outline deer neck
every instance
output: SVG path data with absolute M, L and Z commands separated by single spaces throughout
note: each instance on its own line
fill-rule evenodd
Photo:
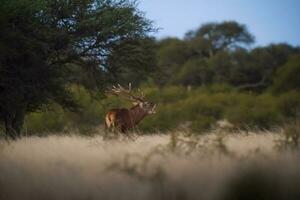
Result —
M 147 112 L 141 108 L 137 105 L 133 107 L 129 110 L 132 123 L 135 125 L 139 123 L 147 114 Z

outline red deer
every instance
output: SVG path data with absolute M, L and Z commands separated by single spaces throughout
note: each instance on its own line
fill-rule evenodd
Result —
M 133 105 L 134 106 L 128 109 L 126 108 L 118 108 L 109 110 L 105 117 L 105 122 L 106 128 L 114 131 L 117 130 L 123 132 L 121 133 L 125 133 L 129 130 L 132 129 L 148 115 L 153 114 L 155 114 L 156 104 L 146 101 L 144 95 L 140 96 L 136 96 L 132 94 L 131 88 L 131 84 L 129 84 L 128 89 L 126 89 L 120 85 L 118 83 L 118 87 L 114 86 L 113 86 L 111 90 L 107 91 L 107 93 L 113 94 L 120 97 L 124 97 L 132 102 Z

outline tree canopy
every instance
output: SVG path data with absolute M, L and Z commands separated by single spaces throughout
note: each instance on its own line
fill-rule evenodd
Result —
M 300 81 L 299 77 L 300 71 L 300 53 L 289 58 L 288 62 L 281 67 L 276 71 L 276 75 L 274 79 L 274 84 L 272 88 L 273 92 L 278 93 L 290 91 L 296 91 L 300 92 Z
M 234 21 L 225 21 L 221 23 L 208 23 L 201 26 L 198 30 L 194 31 L 189 31 L 186 35 L 186 40 L 196 40 L 204 46 L 208 52 L 209 56 L 213 56 L 220 51 L 234 49 L 242 47 L 248 45 L 252 44 L 254 41 L 254 36 L 250 33 L 248 31 L 245 25 L 238 23 Z
M 218 23 L 208 23 L 201 26 L 195 30 L 187 32 L 185 39 L 169 38 L 158 41 L 157 50 L 157 74 L 154 78 L 160 86 L 171 84 L 189 86 L 203 86 L 216 83 L 230 85 L 239 90 L 249 90 L 257 92 L 261 92 L 272 86 L 274 79 L 274 75 L 278 68 L 285 64 L 290 56 L 299 52 L 300 49 L 287 44 L 273 44 L 263 47 L 248 48 L 254 41 L 254 37 L 248 30 L 246 26 L 234 21 L 226 21 Z
M 144 18 L 143 14 L 137 10 L 135 2 L 123 0 L 2 0 L 0 8 L 0 118 L 5 124 L 7 136 L 14 138 L 19 136 L 26 113 L 34 111 L 52 102 L 56 102 L 65 108 L 73 110 L 79 107 L 71 96 L 70 83 L 81 83 L 90 88 L 102 88 L 107 81 L 116 76 L 116 71 L 134 66 L 136 71 L 137 66 L 145 67 L 142 62 L 148 63 L 146 59 L 141 61 L 140 56 L 145 54 L 151 60 L 151 52 L 144 46 L 148 32 L 153 30 L 150 21 Z M 94 84 L 85 84 L 87 79 L 95 79 Z M 126 59 L 116 55 L 126 55 Z

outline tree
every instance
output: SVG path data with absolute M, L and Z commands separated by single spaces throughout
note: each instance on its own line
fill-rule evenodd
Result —
M 287 44 L 272 44 L 265 47 L 259 47 L 254 49 L 249 52 L 247 56 L 242 65 L 247 66 L 246 77 L 245 81 L 238 86 L 239 89 L 243 89 L 260 90 L 265 89 L 271 86 L 273 82 L 273 77 L 278 68 L 285 64 L 290 56 L 298 52 L 298 48 L 293 47 Z
M 204 86 L 210 84 L 212 81 L 213 76 L 213 72 L 212 70 L 205 59 L 190 59 L 190 60 L 186 62 L 176 74 L 171 79 L 171 83 L 180 84 L 186 86 Z
M 78 76 L 83 72 L 95 80 L 96 88 L 102 88 L 105 82 L 111 78 L 116 67 L 121 67 L 122 61 L 126 66 L 127 60 L 120 61 L 117 57 L 112 61 L 112 54 L 118 49 L 118 55 L 122 55 L 120 45 L 131 41 L 132 46 L 123 50 L 127 50 L 139 46 L 138 42 L 132 44 L 132 42 L 146 38 L 148 32 L 153 30 L 150 21 L 146 20 L 136 8 L 136 3 L 127 0 L 23 0 L 3 0 L 0 6 L 0 119 L 4 122 L 6 135 L 14 139 L 20 136 L 25 114 L 36 110 L 55 101 L 67 109 L 74 110 L 78 107 L 69 89 L 70 84 L 80 82 L 83 78 Z M 140 60 L 132 54 L 131 62 L 135 61 L 142 64 Z M 91 86 L 85 83 L 86 87 Z M 115 65 L 112 63 L 120 63 Z
M 278 93 L 280 93 L 290 91 L 296 91 L 300 92 L 300 81 L 299 77 L 300 71 L 300 54 L 292 56 L 291 56 L 287 63 L 285 64 L 277 70 L 276 75 L 274 79 L 274 84 L 272 88 L 273 92 Z
M 250 33 L 248 31 L 245 25 L 240 24 L 234 21 L 226 21 L 219 23 L 208 23 L 201 26 L 198 30 L 194 31 L 189 31 L 186 35 L 186 40 L 197 40 L 201 45 L 207 49 L 202 49 L 202 52 L 206 50 L 206 53 L 210 58 L 218 52 L 226 50 L 230 50 L 242 47 L 252 44 L 254 41 L 254 36 Z
M 157 84 L 161 86 L 166 84 L 169 82 L 170 78 L 190 57 L 188 49 L 188 45 L 183 41 L 179 39 L 175 38 L 168 38 L 160 41 L 158 41 L 157 48 L 157 70 L 155 76 L 155 80 Z
M 121 43 L 112 50 L 112 54 L 108 57 L 109 69 L 115 76 L 113 77 L 112 81 L 117 82 L 121 84 L 128 84 L 130 81 L 134 86 L 138 85 L 149 78 L 155 72 L 154 67 L 156 66 L 155 41 L 153 38 L 146 38 L 142 39 L 127 40 Z
M 215 82 L 224 82 L 234 86 L 240 90 L 250 90 L 254 91 L 259 92 L 271 86 L 273 80 L 274 72 L 287 61 L 289 56 L 297 52 L 298 49 L 286 44 L 274 44 L 264 47 L 258 47 L 254 49 L 250 50 L 240 48 L 233 51 L 225 51 L 219 52 L 214 56 L 209 59 L 213 69 L 215 73 Z

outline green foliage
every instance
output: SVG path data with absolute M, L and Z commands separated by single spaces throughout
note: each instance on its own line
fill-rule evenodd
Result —
M 148 100 L 157 103 L 157 110 L 156 114 L 148 116 L 138 125 L 137 129 L 146 132 L 165 131 L 177 129 L 185 129 L 190 130 L 195 133 L 201 133 L 216 127 L 218 120 L 227 119 L 232 125 L 232 129 L 272 129 L 273 127 L 282 125 L 299 116 L 300 100 L 300 94 L 296 92 L 290 92 L 276 96 L 269 94 L 263 94 L 259 95 L 251 93 L 245 93 L 237 92 L 231 88 L 225 85 L 213 85 L 215 86 L 188 89 L 183 87 L 165 87 L 160 89 L 155 87 L 142 87 Z M 30 114 L 26 119 L 26 130 L 28 134 L 41 134 L 53 131 L 60 131 L 77 130 L 82 134 L 92 134 L 99 126 L 103 128 L 105 114 L 109 109 L 122 107 L 131 108 L 130 102 L 118 98 L 114 96 L 110 96 L 104 99 L 99 97 L 95 99 L 94 95 L 82 87 L 71 87 L 77 101 L 83 106 L 79 113 L 74 113 L 65 111 L 57 105 L 53 105 L 48 109 L 41 112 Z
M 130 82 L 135 85 L 138 85 L 149 78 L 155 72 L 154 68 L 156 64 L 155 49 L 155 42 L 153 38 L 145 38 L 141 39 L 137 39 L 124 41 L 119 44 L 112 49 L 112 53 L 108 60 L 109 64 L 109 70 L 113 72 L 117 76 L 113 79 L 121 84 L 127 84 Z
M 154 60 L 153 41 L 147 38 L 147 33 L 153 30 L 150 21 L 144 18 L 138 10 L 135 1 L 121 0 L 112 1 L 108 0 L 92 0 L 76 1 L 62 0 L 58 1 L 46 0 L 4 0 L 0 6 L 0 111 L 0 120 L 5 123 L 6 134 L 12 138 L 18 137 L 26 114 L 43 108 L 54 103 L 59 104 L 65 109 L 74 111 L 79 108 L 70 89 L 70 84 L 81 84 L 90 89 L 102 90 L 107 82 L 123 76 L 128 80 L 134 77 L 122 74 L 128 71 L 141 72 L 149 71 Z M 142 73 L 137 76 L 143 78 Z
M 67 117 L 67 113 L 65 113 L 61 107 L 56 105 L 53 105 L 50 111 L 45 109 L 43 112 L 32 113 L 29 115 L 27 117 L 24 124 L 24 129 L 25 135 L 29 135 L 33 134 L 38 135 L 42 135 L 49 132 L 58 132 L 63 131 L 64 127 L 68 125 Z
M 213 72 L 211 68 L 206 64 L 206 60 L 202 59 L 196 59 L 192 60 L 192 59 L 188 61 L 187 61 L 177 73 L 171 80 L 170 82 L 173 83 L 178 84 L 178 83 L 185 86 L 201 86 L 210 84 L 212 82 Z
M 203 115 L 199 115 L 198 117 L 193 120 L 189 128 L 192 129 L 190 130 L 196 133 L 199 133 L 210 130 L 214 124 L 215 124 L 216 120 L 214 117 L 210 117 Z
M 161 85 L 159 86 L 164 85 L 168 83 L 170 78 L 174 73 L 177 69 L 178 70 L 181 65 L 185 63 L 189 55 L 187 44 L 184 42 L 178 39 L 170 38 L 168 38 L 161 41 L 158 41 L 157 48 L 157 71 L 155 72 L 155 76 L 154 76 L 156 84 Z
M 275 77 L 274 84 L 272 88 L 272 90 L 276 93 L 287 92 L 285 91 L 295 90 L 300 91 L 300 81 L 299 77 L 300 71 L 300 56 L 298 53 L 298 55 L 291 57 L 286 64 L 279 68 Z
M 225 51 L 229 52 L 233 50 L 252 43 L 254 40 L 252 35 L 250 34 L 245 26 L 233 21 L 226 21 L 221 23 L 210 23 L 202 25 L 198 30 L 188 32 L 185 40 L 181 40 L 174 38 L 168 38 L 158 42 L 157 57 L 158 72 L 155 78 L 156 82 L 160 85 L 164 85 L 169 83 L 173 83 L 187 85 L 203 85 L 211 82 L 214 74 L 213 68 L 206 59 L 212 58 L 217 54 Z M 175 76 L 170 81 L 170 76 L 175 75 Z
M 284 93 L 277 97 L 277 105 L 280 112 L 284 117 L 285 118 L 288 120 L 292 118 L 293 119 L 299 117 L 300 113 L 300 93 L 295 91 L 289 91 L 291 92 Z
M 9 133 L 20 132 L 26 113 L 32 113 L 25 119 L 27 134 L 74 129 L 87 134 L 103 123 L 103 119 L 107 110 L 116 107 L 130 107 L 130 103 L 120 100 L 115 97 L 102 98 L 101 92 L 108 84 L 117 82 L 123 84 L 130 82 L 141 87 L 145 92 L 148 99 L 158 104 L 157 114 L 146 118 L 139 126 L 142 131 L 167 130 L 185 127 L 199 133 L 214 127 L 218 120 L 227 119 L 237 128 L 270 128 L 299 115 L 299 87 L 300 83 L 296 74 L 299 74 L 299 54 L 299 48 L 284 44 L 272 44 L 268 46 L 247 49 L 254 41 L 254 36 L 248 31 L 246 26 L 234 21 L 226 21 L 219 23 L 208 23 L 188 33 L 184 39 L 168 38 L 158 41 L 146 36 L 149 31 L 153 31 L 151 22 L 138 11 L 135 1 L 119 0 L 115 1 L 105 0 L 70 1 L 26 0 L 5 0 L 0 6 L 0 120 L 4 122 Z M 274 96 L 269 91 L 279 96 Z
M 274 80 L 274 75 L 278 68 L 285 64 L 291 55 L 299 53 L 300 48 L 285 44 L 273 44 L 263 47 L 257 47 L 252 49 L 246 48 L 254 42 L 254 36 L 248 31 L 246 26 L 234 21 L 226 21 L 219 23 L 208 23 L 203 25 L 198 29 L 187 33 L 185 39 L 169 38 L 161 40 L 157 42 L 157 71 L 153 77 L 156 83 L 160 86 L 172 85 L 195 86 L 200 86 L 214 84 L 227 84 L 237 88 L 238 90 L 247 91 L 262 92 L 271 87 Z M 296 86 L 299 83 L 294 81 Z
M 272 96 L 268 95 L 259 95 L 261 96 L 252 95 L 240 94 L 236 100 L 236 105 L 227 110 L 226 117 L 231 122 L 237 127 L 246 128 L 269 128 L 280 123 L 280 114 L 277 109 L 275 102 L 276 98 Z
M 250 44 L 254 42 L 254 37 L 248 31 L 245 25 L 240 24 L 234 21 L 225 21 L 221 23 L 208 23 L 203 25 L 197 30 L 188 32 L 185 39 L 192 40 L 196 38 L 200 38 L 208 43 L 208 47 L 207 50 L 210 57 L 214 55 L 218 52 L 225 50 L 233 49 L 241 47 L 241 46 Z
M 300 144 L 300 122 L 299 118 L 297 118 L 289 122 L 284 126 L 282 135 L 281 136 L 276 142 L 277 142 L 276 147 L 280 150 L 299 150 Z

